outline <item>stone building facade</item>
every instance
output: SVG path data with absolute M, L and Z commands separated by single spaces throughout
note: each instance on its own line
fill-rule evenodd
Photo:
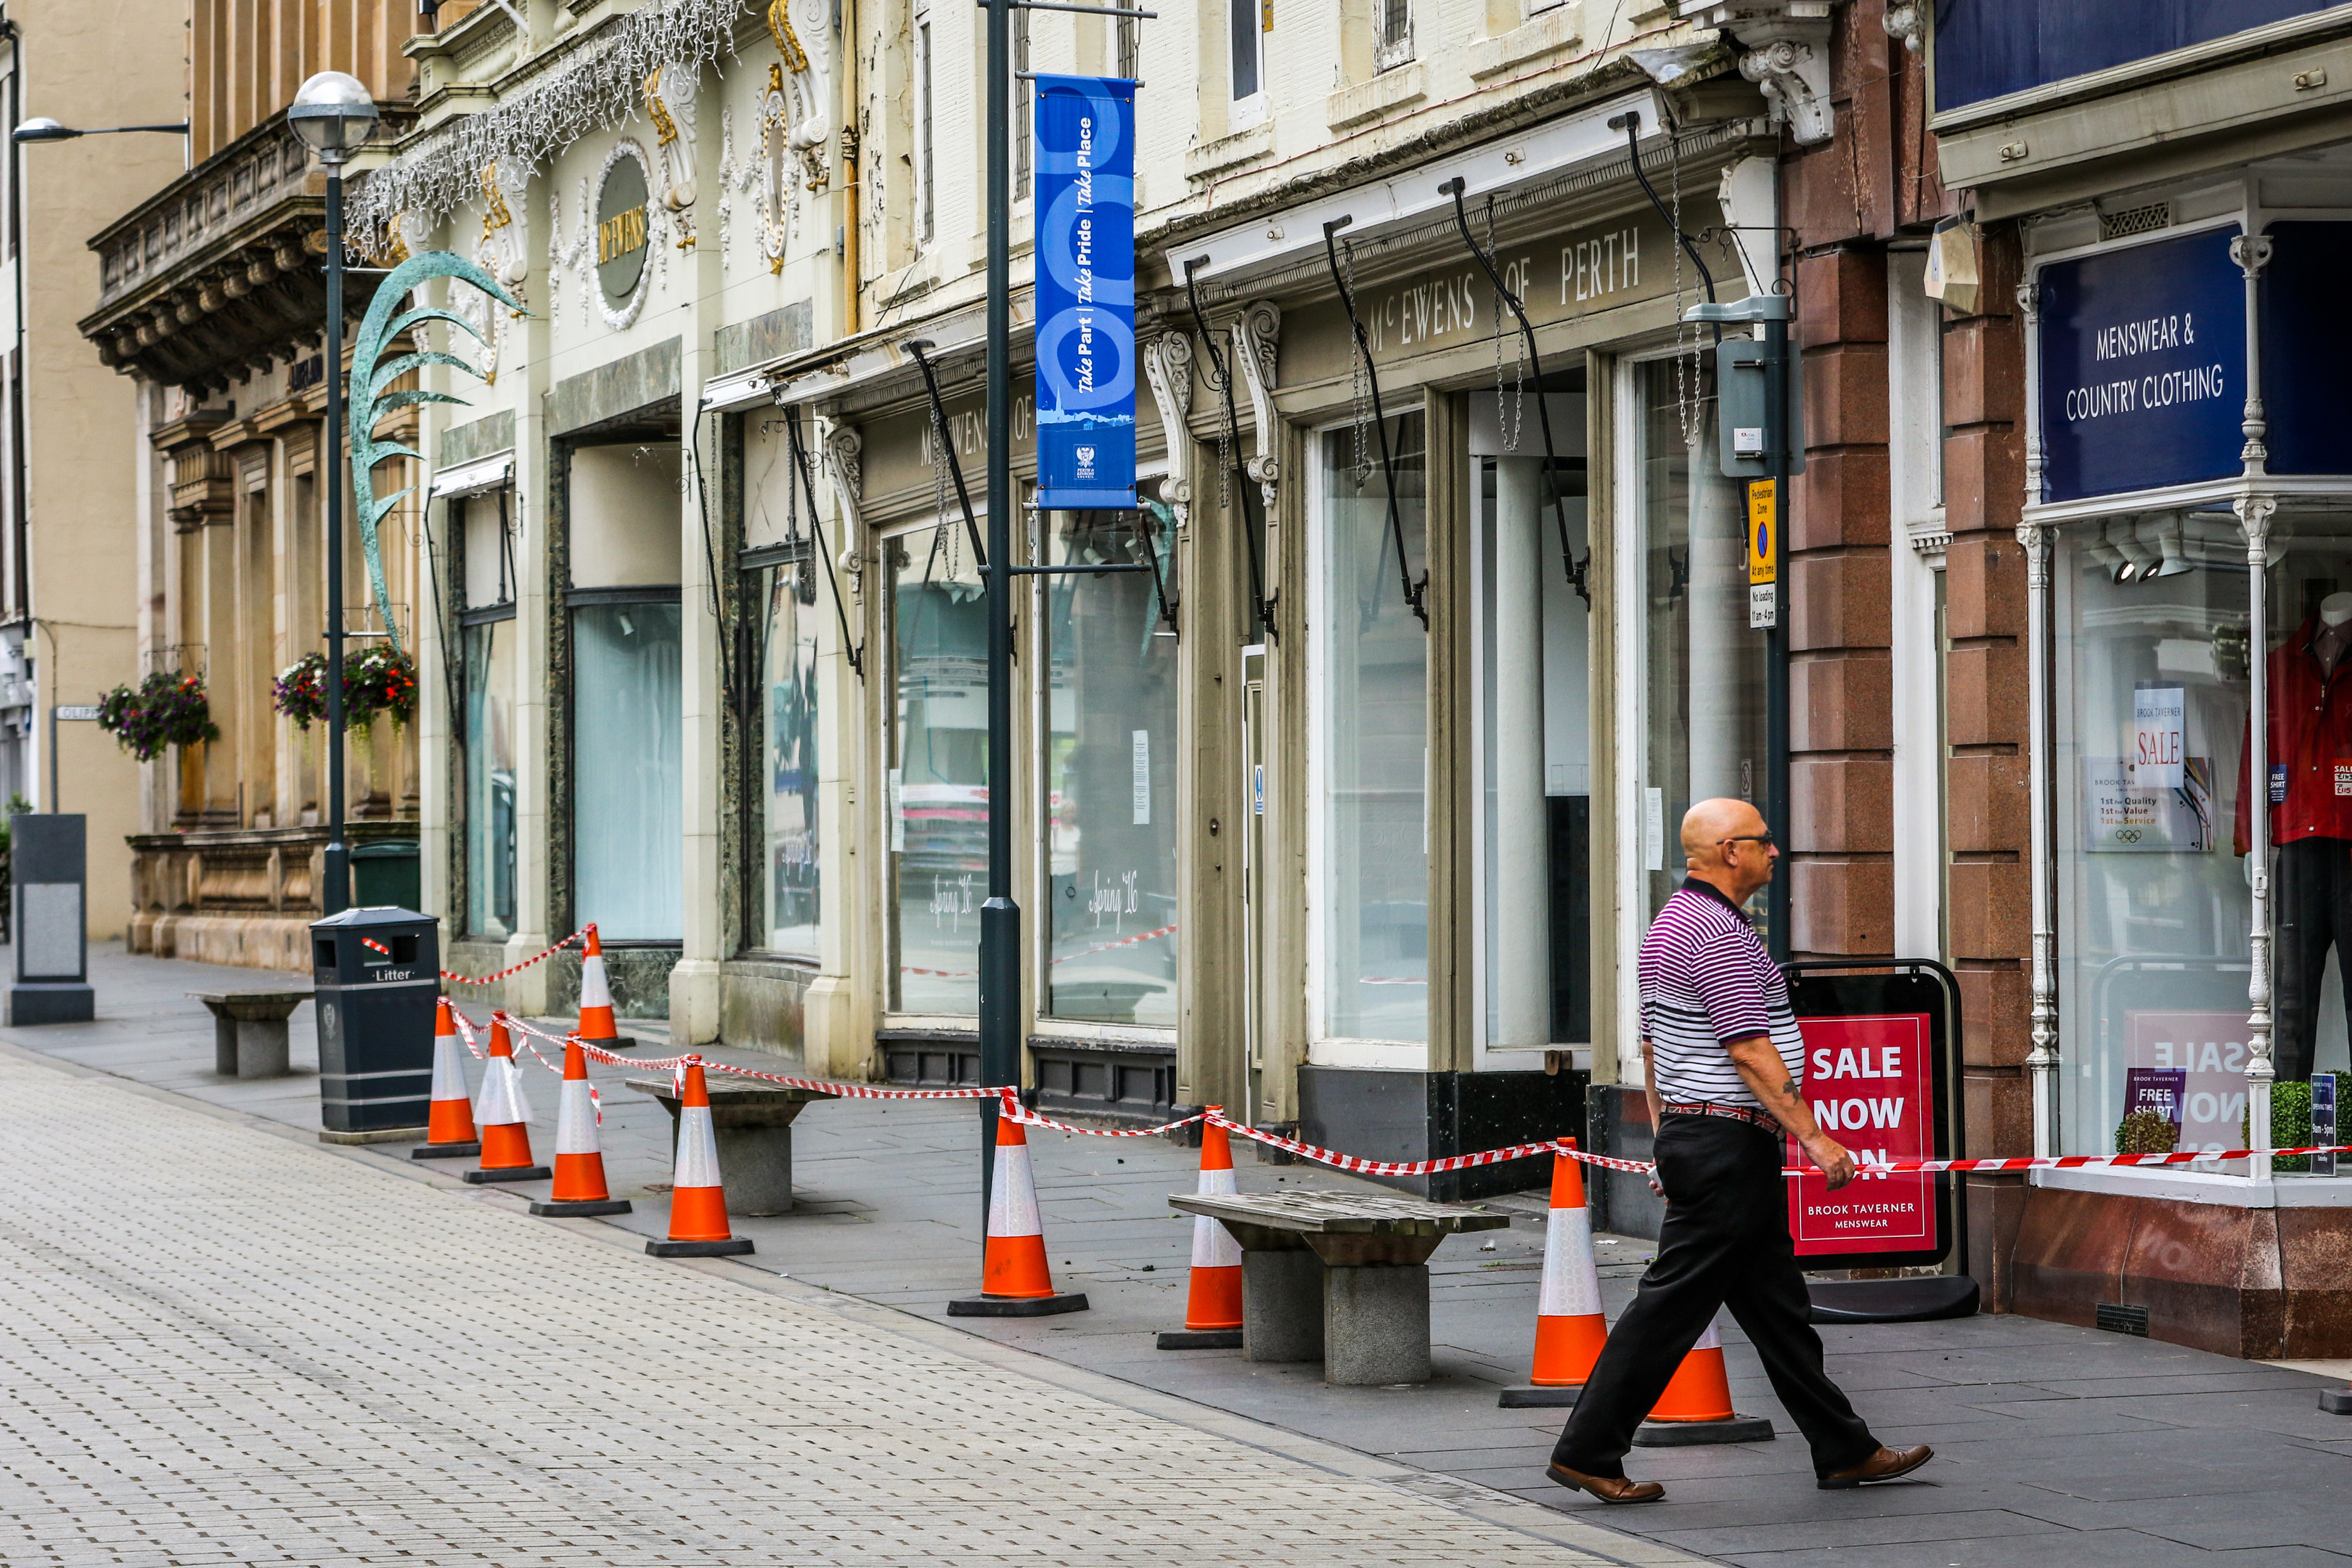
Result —
M 191 124 L 187 170 L 114 216 L 89 239 L 99 267 L 95 300 L 81 300 L 83 345 L 137 395 L 133 449 L 146 476 L 137 510 L 135 616 L 140 670 L 202 676 L 220 738 L 147 763 L 130 852 L 128 937 L 133 951 L 263 968 L 308 969 L 308 921 L 320 914 L 325 730 L 284 716 L 272 701 L 275 679 L 323 641 L 325 564 L 320 542 L 321 482 L 343 482 L 344 464 L 319 452 L 325 403 L 323 172 L 287 127 L 283 110 L 316 69 L 348 69 L 370 85 L 394 132 L 414 110 L 406 6 L 377 0 L 307 6 L 288 0 L 202 0 L 187 8 L 186 72 L 181 90 Z M 381 718 L 352 752 L 353 844 L 416 842 L 414 733 Z M 415 579 L 414 513 L 386 520 L 390 587 L 397 616 L 426 599 Z M 384 610 L 356 592 L 347 626 L 381 635 Z M 345 299 L 355 320 L 372 296 L 373 276 L 355 273 Z M 366 583 L 352 529 L 346 581 Z

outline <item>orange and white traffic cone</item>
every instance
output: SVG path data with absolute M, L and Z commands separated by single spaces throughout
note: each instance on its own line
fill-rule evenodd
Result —
M 602 1160 L 595 1102 L 592 1096 L 583 1052 L 576 1038 L 566 1041 L 556 1141 L 553 1184 L 550 1198 L 530 1204 L 532 1215 L 583 1216 L 632 1213 L 631 1202 L 611 1198 Z
M 704 1068 L 698 1055 L 687 1058 L 677 1120 L 670 1224 L 667 1240 L 647 1240 L 645 1250 L 655 1257 L 707 1257 L 748 1254 L 755 1250 L 751 1239 L 731 1235 Z
M 503 1012 L 493 1012 L 486 1067 L 478 1114 L 481 1163 L 478 1169 L 464 1173 L 466 1182 L 477 1184 L 505 1183 L 546 1179 L 552 1173 L 548 1167 L 534 1163 L 526 1124 L 530 1114 Z
M 480 1150 L 464 1066 L 464 1058 L 451 1007 L 445 996 L 437 1000 L 434 1056 L 426 1142 L 411 1150 L 411 1159 L 425 1160 L 476 1156 Z
M 1769 1440 L 1775 1436 L 1769 1418 L 1738 1415 L 1733 1410 L 1718 1321 L 1711 1321 L 1704 1334 L 1685 1358 L 1633 1440 L 1639 1447 L 1695 1446 Z
M 1181 1331 L 1160 1331 L 1156 1343 L 1160 1349 L 1238 1348 L 1242 1345 L 1243 1254 L 1239 1244 L 1219 1221 L 1205 1215 L 1195 1215 L 1185 1325 Z M 1237 1192 L 1228 1131 L 1214 1121 L 1203 1122 L 1197 1195 L 1230 1195 Z M 1209 1107 L 1212 1112 L 1222 1112 L 1222 1107 Z
M 625 1050 L 635 1047 L 634 1038 L 619 1036 L 597 928 L 593 922 L 585 928 L 585 945 L 582 961 L 580 990 L 580 1010 L 576 1037 L 585 1044 L 609 1050 Z
M 1504 1388 L 1497 1398 L 1499 1407 L 1560 1407 L 1573 1405 L 1607 1338 L 1580 1163 L 1566 1152 L 1556 1153 L 1547 1224 L 1547 1239 L 1537 1319 L 1537 1332 L 1529 1384 Z M 1572 1150 L 1576 1140 L 1564 1140 Z
M 1021 1123 L 998 1110 L 983 1258 L 982 1294 L 949 1301 L 948 1315 L 1008 1317 L 1049 1315 L 1087 1309 L 1085 1294 L 1055 1292 L 1050 1277 L 1026 1142 Z

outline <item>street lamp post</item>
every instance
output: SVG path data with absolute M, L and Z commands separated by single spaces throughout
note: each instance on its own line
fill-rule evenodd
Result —
M 324 223 L 326 243 L 325 381 L 327 391 L 326 428 L 320 468 L 325 496 L 326 608 L 328 658 L 325 675 L 329 833 L 320 907 L 327 917 L 343 912 L 349 902 L 349 855 L 345 837 L 344 743 L 344 616 L 342 577 L 342 477 L 341 473 L 345 402 L 342 368 L 343 253 L 341 169 L 352 153 L 369 139 L 379 116 L 367 86 L 345 72 L 322 71 L 305 80 L 287 115 L 293 131 L 320 159 L 327 170 Z

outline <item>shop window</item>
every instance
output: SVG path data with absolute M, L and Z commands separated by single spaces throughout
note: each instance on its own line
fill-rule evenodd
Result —
M 1161 595 L 1150 572 L 1051 578 L 1043 591 L 1049 721 L 1045 735 L 1043 822 L 1051 947 L 1045 1011 L 1066 1020 L 1174 1026 L 1177 1021 L 1178 780 L 1176 639 L 1161 616 Z M 1132 511 L 1078 511 L 1052 513 L 1052 563 L 1144 563 L 1147 545 Z M 1171 565 L 1166 532 L 1154 530 L 1150 542 L 1162 573 Z
M 515 765 L 512 722 L 517 626 L 510 607 L 488 619 L 482 611 L 468 613 L 463 630 L 466 930 L 472 937 L 502 940 L 513 932 L 516 918 Z
M 745 929 L 749 946 L 810 959 L 819 956 L 820 892 L 818 686 L 819 569 L 803 546 L 794 546 L 788 557 L 744 572 L 747 658 L 758 709 L 758 742 L 746 748 L 747 842 L 754 860 L 745 885 L 751 915 Z
M 988 846 L 986 623 L 981 571 L 960 525 L 916 529 L 886 541 L 891 666 L 887 777 L 890 888 L 887 915 L 891 959 L 887 1005 L 895 1012 L 975 1015 L 981 908 L 987 895 Z
M 1589 607 L 1582 595 L 1589 560 L 1581 370 L 1559 379 L 1574 391 L 1552 394 L 1548 405 L 1559 457 L 1548 465 L 1536 412 L 1526 398 L 1507 401 L 1497 420 L 1483 418 L 1495 405 L 1492 393 L 1475 393 L 1471 426 L 1477 502 L 1477 635 L 1482 679 L 1478 723 L 1484 1049 L 1535 1050 L 1591 1040 L 1589 871 L 1591 783 Z
M 1318 1038 L 1420 1042 L 1428 1037 L 1427 634 L 1406 596 L 1404 584 L 1421 582 L 1425 565 L 1425 439 L 1423 416 L 1414 411 L 1389 421 L 1402 539 L 1402 566 L 1374 431 L 1350 427 L 1327 433 L 1319 443 L 1321 519 L 1312 542 L 1310 626 L 1314 709 L 1311 743 L 1316 1033 Z
M 1687 869 L 1679 841 L 1680 819 L 1696 800 L 1731 796 L 1762 803 L 1766 781 L 1765 634 L 1749 628 L 1741 486 L 1720 473 L 1711 362 L 1704 355 L 1631 366 L 1634 409 L 1640 540 L 1635 602 L 1643 605 L 1642 777 L 1633 805 L 1641 889 L 1638 931 L 1684 881 Z M 1764 930 L 1766 894 L 1760 889 L 1748 905 L 1749 918 Z
M 2249 693 L 2249 584 L 2242 532 L 2231 513 L 2163 511 L 2071 523 L 2061 530 L 2053 568 L 2056 741 L 2053 770 L 2060 932 L 2059 997 L 2064 1059 L 2062 1144 L 2068 1151 L 2109 1149 L 2135 1089 L 2172 1096 L 2181 1148 L 2243 1147 L 2251 914 L 2244 768 Z M 2273 874 L 2275 1048 L 2281 1079 L 2308 1077 L 2312 1047 L 2344 1068 L 2345 1017 L 2340 973 L 2326 961 L 2352 859 L 2352 801 L 2338 802 L 2337 757 L 2348 751 L 2330 725 L 2344 699 L 2326 697 L 2352 670 L 2329 670 L 2335 638 L 2317 639 L 2326 616 L 2352 610 L 2352 540 L 2303 539 L 2281 527 L 2269 583 L 2277 618 L 2262 642 L 2271 659 Z
M 628 590 L 604 590 L 572 606 L 572 749 L 573 913 L 579 922 L 596 922 L 604 940 L 681 941 L 683 860 L 681 616 L 677 590 L 655 590 L 639 598 Z

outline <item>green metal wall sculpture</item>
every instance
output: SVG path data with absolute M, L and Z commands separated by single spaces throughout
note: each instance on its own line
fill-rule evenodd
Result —
M 444 364 L 478 374 L 464 359 L 444 352 L 420 349 L 377 363 L 388 343 L 429 320 L 446 321 L 480 340 L 481 331 L 450 309 L 424 306 L 394 314 L 403 300 L 427 279 L 450 277 L 473 285 L 520 315 L 521 305 L 477 264 L 453 252 L 435 251 L 415 256 L 398 265 L 379 285 L 353 344 L 349 424 L 353 490 L 371 586 L 396 652 L 400 650 L 398 629 L 393 618 L 383 568 L 378 526 L 382 519 L 414 486 L 378 500 L 373 492 L 373 468 L 394 456 L 423 459 L 414 448 L 375 439 L 374 427 L 383 416 L 400 407 L 430 402 L 464 405 L 465 400 L 449 394 L 416 389 L 387 392 L 383 389 L 401 376 L 429 364 Z

